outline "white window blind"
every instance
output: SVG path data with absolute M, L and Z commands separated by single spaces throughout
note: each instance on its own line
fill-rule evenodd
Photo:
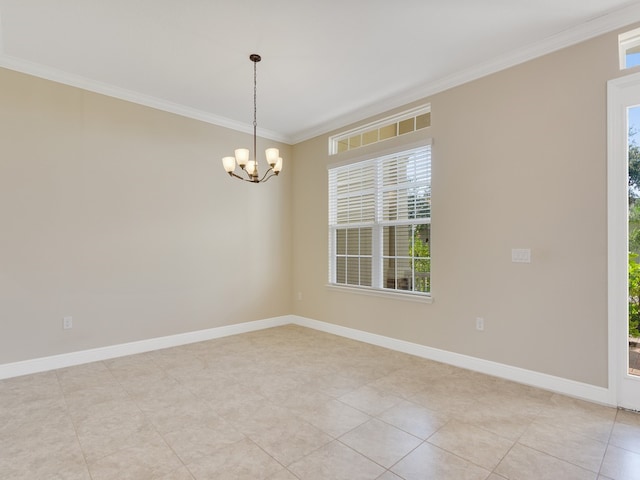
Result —
M 375 164 L 371 162 L 364 162 L 351 168 L 342 168 L 336 170 L 334 177 L 336 201 L 334 207 L 334 224 L 352 225 L 366 223 L 372 224 L 375 220 Z
M 431 183 L 431 145 L 421 147 L 343 166 L 329 168 L 329 268 L 331 284 L 407 291 L 426 294 L 430 292 L 430 249 Z

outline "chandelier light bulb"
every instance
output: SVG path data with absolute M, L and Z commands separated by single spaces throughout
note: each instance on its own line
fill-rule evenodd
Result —
M 249 159 L 250 152 L 249 149 L 243 148 L 239 148 L 234 151 L 236 160 L 238 165 L 242 168 L 244 168 L 247 163 Z
M 223 166 L 226 172 L 229 173 L 233 172 L 235 168 L 236 164 L 236 158 L 234 157 L 225 157 L 221 160 L 223 161 Z
M 276 148 L 267 148 L 265 152 L 266 159 L 269 166 L 273 168 L 277 161 L 279 156 L 279 150 Z

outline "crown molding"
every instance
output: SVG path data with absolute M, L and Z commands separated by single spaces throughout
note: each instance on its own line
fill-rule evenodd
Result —
M 383 113 L 511 67 L 640 21 L 640 4 L 633 4 L 621 9 L 598 17 L 513 52 L 470 67 L 448 76 L 407 90 L 353 110 L 349 113 L 334 118 L 315 127 L 297 132 L 289 135 L 259 128 L 257 132 L 260 137 L 292 145 Z M 110 85 L 5 54 L 3 50 L 2 25 L 0 16 L 0 67 L 5 68 L 96 93 L 112 97 L 249 134 L 253 134 L 253 126 L 211 113 L 148 95 Z
M 4 54 L 0 48 L 0 67 L 26 74 L 47 80 L 134 103 L 226 128 L 245 133 L 253 134 L 253 125 L 233 120 L 204 111 L 148 95 L 107 84 L 69 73 L 40 64 Z M 257 133 L 260 137 L 283 143 L 290 144 L 291 139 L 284 135 L 269 130 L 258 128 Z M 0 47 L 2 46 L 0 29 Z
M 3 25 L 2 20 L 2 13 L 0 10 L 0 54 L 1 56 L 4 52 L 3 34 L 3 30 L 2 25 Z
M 375 105 L 368 105 L 309 129 L 293 134 L 291 139 L 294 144 L 319 136 L 353 123 L 360 122 L 372 116 L 379 115 L 394 109 L 425 98 L 542 56 L 582 42 L 598 36 L 640 21 L 640 4 L 634 4 L 616 11 L 597 17 L 575 27 L 565 30 L 536 43 L 531 44 L 520 49 L 516 52 L 512 52 L 472 66 L 468 68 L 429 83 L 417 86 L 376 102 Z

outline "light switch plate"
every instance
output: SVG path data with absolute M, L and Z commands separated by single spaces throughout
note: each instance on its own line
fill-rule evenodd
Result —
M 531 263 L 531 249 L 513 248 L 511 252 L 512 263 Z

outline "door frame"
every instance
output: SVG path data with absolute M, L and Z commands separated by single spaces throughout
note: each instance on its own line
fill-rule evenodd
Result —
M 624 394 L 625 388 L 629 386 L 629 382 L 640 384 L 640 380 L 630 379 L 623 373 L 628 367 L 628 350 L 620 340 L 628 333 L 628 168 L 628 162 L 619 160 L 628 157 L 628 120 L 627 107 L 635 95 L 640 102 L 640 72 L 619 78 L 611 80 L 607 83 L 607 113 L 608 157 L 607 161 L 608 271 L 608 367 L 610 404 L 625 408 L 640 409 L 640 405 L 630 404 Z

